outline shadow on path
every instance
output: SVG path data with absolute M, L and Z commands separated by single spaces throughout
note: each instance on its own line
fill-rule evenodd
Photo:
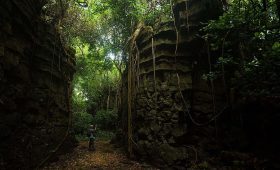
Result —
M 117 169 L 124 170 L 128 169 L 135 170 L 147 169 L 152 170 L 156 169 L 146 164 L 142 164 L 128 159 L 123 152 L 119 149 L 114 147 L 107 141 L 96 141 L 96 151 L 88 151 L 88 143 L 85 141 L 79 143 L 79 145 L 74 151 L 74 152 L 64 155 L 59 158 L 59 161 L 55 162 L 44 168 L 46 170 L 65 169 L 69 170 L 70 169 L 98 169 L 102 170 L 105 169 L 112 170 Z

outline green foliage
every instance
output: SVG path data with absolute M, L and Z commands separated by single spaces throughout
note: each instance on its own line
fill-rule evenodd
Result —
M 105 140 L 110 140 L 114 137 L 114 133 L 110 131 L 98 130 L 97 131 L 97 135 L 96 133 L 97 139 L 98 141 L 98 139 Z
M 136 18 L 137 18 L 136 22 L 144 22 L 146 25 L 153 26 L 157 23 L 168 20 L 172 19 L 172 15 L 171 6 L 173 1 L 167 0 L 136 0 L 133 5 L 134 5 L 134 9 L 133 13 L 135 17 Z
M 107 110 L 109 111 L 103 110 L 101 110 L 97 112 L 94 118 L 94 123 L 99 127 L 102 129 L 111 130 L 115 130 L 117 125 L 117 120 L 118 116 L 115 110 Z
M 75 112 L 73 115 L 73 130 L 76 135 L 85 136 L 86 136 L 87 131 L 89 127 L 89 125 L 91 125 L 94 120 L 93 121 L 93 116 L 85 112 L 81 112 L 79 113 Z
M 168 19 L 172 16 L 170 3 L 169 0 L 106 0 L 86 0 L 85 3 L 79 3 L 75 0 L 68 1 L 67 3 L 63 0 L 53 0 L 45 6 L 45 12 L 48 13 L 48 22 L 52 22 L 56 24 L 62 36 L 62 39 L 66 46 L 72 47 L 76 52 L 76 72 L 73 83 L 74 130 L 78 133 L 82 133 L 92 121 L 100 126 L 100 128 L 113 129 L 116 125 L 117 116 L 116 112 L 117 108 L 118 90 L 121 85 L 121 74 L 125 69 L 128 53 L 127 46 L 128 48 L 129 38 L 132 34 L 136 25 L 140 22 L 145 22 L 152 25 L 156 22 L 163 20 Z M 94 120 L 91 115 L 95 116 Z
M 224 76 L 233 81 L 229 82 L 240 89 L 242 94 L 251 95 L 268 95 L 274 93 L 279 94 L 280 92 L 279 84 L 280 70 L 279 71 L 280 55 L 279 47 L 280 35 L 279 16 L 277 16 L 277 7 L 274 0 L 268 0 L 266 5 L 261 1 L 233 0 L 229 5 L 229 9 L 217 20 L 209 22 L 202 30 L 204 36 L 203 36 L 210 48 L 212 56 L 217 62 L 214 66 L 212 72 L 208 74 L 205 74 L 204 79 L 213 78 Z

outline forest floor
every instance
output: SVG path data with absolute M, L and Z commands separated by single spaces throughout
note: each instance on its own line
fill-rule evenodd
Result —
M 114 169 L 121 170 L 128 170 L 126 169 L 135 170 L 139 170 L 146 169 L 152 170 L 157 169 L 147 164 L 141 163 L 128 159 L 125 154 L 120 148 L 116 148 L 107 140 L 100 140 L 95 142 L 96 151 L 88 151 L 88 142 L 84 141 L 80 142 L 79 146 L 71 153 L 64 155 L 60 156 L 58 161 L 53 163 L 48 166 L 44 168 L 44 170 L 67 169 L 67 170 L 72 169 L 86 170 L 90 169 L 90 170 L 94 169 L 99 170 L 110 170 Z

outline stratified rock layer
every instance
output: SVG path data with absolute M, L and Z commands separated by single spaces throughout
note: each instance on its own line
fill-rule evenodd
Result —
M 202 38 L 198 36 L 201 23 L 217 17 L 220 13 L 219 1 L 202 1 L 190 0 L 188 1 L 177 1 L 174 7 L 174 14 L 176 21 L 165 22 L 160 24 L 154 28 L 142 26 L 138 29 L 139 33 L 135 33 L 135 40 L 132 44 L 132 55 L 130 69 L 133 70 L 131 75 L 132 87 L 132 102 L 134 107 L 132 109 L 133 143 L 136 153 L 140 155 L 149 157 L 160 165 L 168 165 L 174 167 L 189 167 L 191 162 L 199 158 L 203 152 L 196 149 L 199 148 L 202 150 L 207 147 L 206 143 L 212 140 L 215 135 L 214 120 L 215 115 L 220 112 L 225 104 L 223 87 L 220 79 L 212 83 L 202 79 L 202 75 L 209 72 L 212 61 L 209 61 L 207 52 L 206 43 Z M 212 88 L 219 89 L 213 92 Z
M 61 43 L 60 36 L 55 28 L 49 24 L 45 23 L 40 17 L 42 4 L 36 0 L 10 0 L 8 1 L 1 1 L 0 10 L 0 139 L 0 169 L 30 169 L 35 168 L 38 164 L 55 150 L 58 145 L 63 141 L 68 130 L 70 115 L 70 111 L 69 98 L 71 91 L 70 85 L 74 71 L 74 61 L 73 54 L 68 54 Z

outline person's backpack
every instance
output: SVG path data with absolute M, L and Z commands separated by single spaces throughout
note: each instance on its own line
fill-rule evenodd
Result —
M 94 139 L 95 138 L 92 132 L 90 135 L 91 140 L 92 139 Z
M 89 138 L 91 139 L 95 139 L 94 131 L 95 130 L 91 129 L 89 131 Z

